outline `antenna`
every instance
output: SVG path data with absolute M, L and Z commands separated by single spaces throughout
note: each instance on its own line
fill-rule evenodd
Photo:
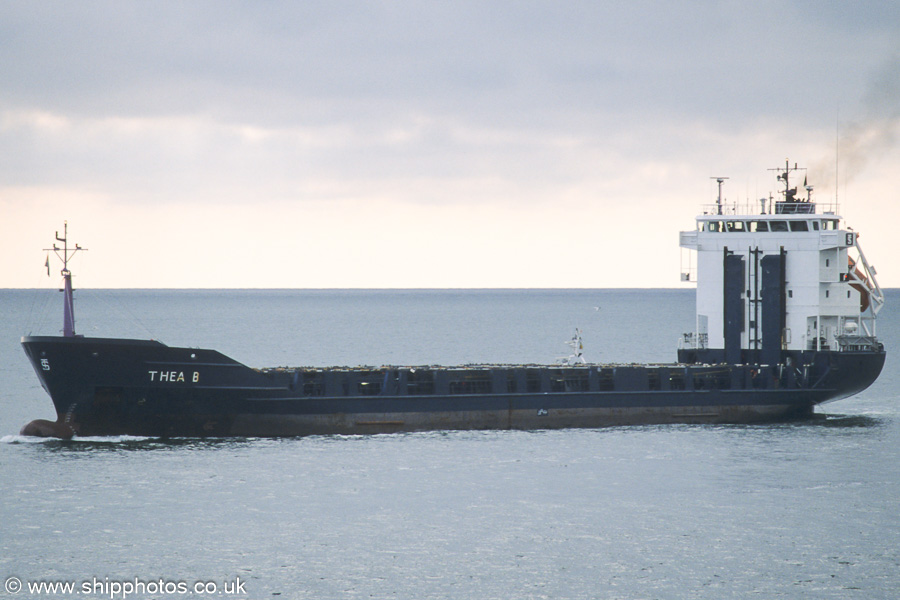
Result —
M 839 113 L 836 119 L 836 127 L 835 150 L 835 212 L 839 214 L 838 199 L 839 170 Z
M 796 202 L 797 188 L 790 188 L 790 173 L 794 171 L 806 171 L 806 168 L 799 168 L 797 163 L 791 166 L 788 159 L 785 159 L 785 168 L 772 168 L 767 170 L 771 171 L 775 171 L 778 173 L 776 179 L 783 182 L 785 186 L 785 190 L 781 192 L 784 196 L 784 202 L 788 203 L 792 203 Z
M 722 208 L 723 204 L 723 197 L 722 192 L 723 184 L 725 180 L 729 179 L 729 177 L 710 177 L 710 179 L 715 179 L 718 184 L 718 196 L 716 204 L 717 204 L 717 214 L 722 216 L 723 212 Z

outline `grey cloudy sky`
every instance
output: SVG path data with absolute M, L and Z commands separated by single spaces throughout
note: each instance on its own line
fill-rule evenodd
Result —
M 728 175 L 732 197 L 756 198 L 776 188 L 765 169 L 782 164 L 786 156 L 808 166 L 820 198 L 834 198 L 835 124 L 841 123 L 844 213 L 865 235 L 867 254 L 898 252 L 883 219 L 896 203 L 900 88 L 900 4 L 812 2 L 118 2 L 9 2 L 0 5 L 0 200 L 3 261 L 0 286 L 30 287 L 44 257 L 32 255 L 67 218 L 76 238 L 93 251 L 84 261 L 82 286 L 316 287 L 669 286 L 678 284 L 677 230 L 690 228 L 699 203 L 711 201 L 713 175 Z M 121 248 L 137 243 L 165 247 L 140 259 L 140 278 L 126 265 Z M 302 279 L 266 266 L 287 253 L 305 271 Z M 612 272 L 584 268 L 610 255 L 627 264 Z M 405 265 L 372 277 L 371 263 Z M 212 248 L 225 238 L 241 241 L 240 249 Z M 900 277 L 882 266 L 882 277 L 900 286 Z

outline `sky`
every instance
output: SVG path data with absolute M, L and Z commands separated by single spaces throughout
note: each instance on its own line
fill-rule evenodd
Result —
M 67 221 L 70 240 L 87 249 L 71 263 L 77 288 L 549 288 L 681 287 L 678 231 L 692 229 L 701 205 L 715 200 L 717 176 L 726 176 L 726 200 L 749 202 L 779 189 L 770 167 L 799 162 L 820 202 L 840 201 L 840 211 L 856 232 L 884 287 L 900 287 L 900 146 L 900 2 L 855 3 L 800 1 L 653 2 L 481 1 L 41 2 L 5 0 L 0 12 L 0 289 L 56 286 L 60 266 L 51 256 L 52 278 L 46 277 L 46 249 Z

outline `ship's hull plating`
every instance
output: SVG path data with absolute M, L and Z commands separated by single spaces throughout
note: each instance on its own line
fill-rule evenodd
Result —
M 672 423 L 744 423 L 781 421 L 809 415 L 816 404 L 852 395 L 871 384 L 883 368 L 884 352 L 818 353 L 786 366 L 722 365 L 591 365 L 571 367 L 487 366 L 474 370 L 490 379 L 467 389 L 446 381 L 449 376 L 464 377 L 473 372 L 460 368 L 418 367 L 419 378 L 425 370 L 431 379 L 427 393 L 417 393 L 416 368 L 389 367 L 365 371 L 349 369 L 254 370 L 213 350 L 172 348 L 154 341 L 86 338 L 25 337 L 22 344 L 59 414 L 56 427 L 34 427 L 30 433 L 95 435 L 198 436 L 296 436 L 318 434 L 361 434 L 431 430 L 588 428 L 616 425 Z M 360 393 L 374 373 L 383 379 L 376 393 Z

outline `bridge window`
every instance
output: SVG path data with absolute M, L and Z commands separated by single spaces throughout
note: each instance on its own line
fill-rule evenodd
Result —
M 775 232 L 788 232 L 788 226 L 786 221 L 773 221 L 769 223 L 770 227 L 770 231 Z
M 768 224 L 766 221 L 751 221 L 749 224 L 751 232 L 769 232 Z
M 790 221 L 790 231 L 795 232 L 807 231 L 809 230 L 807 221 Z

